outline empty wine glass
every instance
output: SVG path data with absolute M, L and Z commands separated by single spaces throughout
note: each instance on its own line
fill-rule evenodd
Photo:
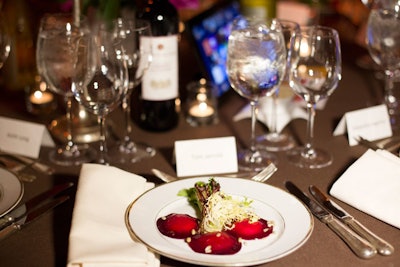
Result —
M 71 80 L 74 69 L 74 54 L 76 51 L 78 41 L 85 31 L 87 31 L 85 19 L 75 20 L 72 14 L 60 13 L 56 14 L 47 14 L 42 17 L 38 34 L 36 54 L 38 72 L 44 79 L 49 86 L 51 91 L 65 97 L 66 107 L 66 114 L 67 128 L 65 132 L 67 143 L 58 146 L 56 150 L 50 153 L 50 160 L 59 165 L 69 166 L 72 165 L 79 165 L 83 163 L 93 161 L 95 157 L 95 151 L 86 144 L 75 144 L 73 140 L 72 131 L 72 104 L 73 96 L 71 88 Z
M 296 94 L 306 101 L 308 113 L 307 132 L 307 139 L 306 144 L 302 147 L 298 147 L 288 151 L 287 155 L 290 162 L 300 167 L 307 168 L 319 168 L 327 166 L 332 163 L 332 157 L 330 153 L 320 149 L 314 148 L 313 142 L 314 134 L 314 125 L 315 109 L 316 103 L 322 99 L 329 97 L 335 90 L 341 78 L 341 53 L 339 37 L 337 31 L 329 27 L 317 26 L 303 27 L 295 37 L 291 51 L 289 75 L 289 82 L 291 87 Z
M 250 100 L 252 113 L 251 118 L 251 133 L 250 148 L 238 151 L 238 160 L 239 168 L 245 170 L 258 171 L 264 168 L 271 162 L 276 161 L 276 156 L 270 153 L 265 150 L 261 150 L 256 147 L 255 133 L 256 113 L 257 105 L 260 98 L 273 94 L 278 87 L 284 76 L 286 65 L 286 54 L 285 43 L 280 24 L 276 19 L 257 20 L 256 18 L 239 17 L 234 20 L 228 42 L 227 70 L 230 83 L 234 90 L 240 95 Z
M 113 31 L 115 38 L 120 39 L 125 49 L 126 53 L 125 53 L 128 66 L 129 80 L 129 86 L 128 91 L 122 102 L 122 107 L 124 114 L 125 132 L 121 141 L 109 151 L 113 161 L 121 163 L 127 163 L 140 161 L 142 159 L 154 156 L 156 154 L 156 150 L 152 147 L 146 144 L 134 142 L 131 137 L 132 133 L 131 116 L 131 97 L 133 89 L 140 83 L 144 73 L 151 63 L 151 45 L 146 41 L 151 35 L 151 30 L 150 23 L 146 21 L 137 19 L 123 19 L 119 18 L 110 25 L 109 26 L 111 31 Z
M 257 145 L 261 148 L 266 149 L 270 151 L 282 151 L 290 149 L 294 147 L 295 143 L 293 137 L 286 133 L 280 132 L 277 129 L 277 123 L 278 115 L 277 113 L 279 97 L 279 93 L 284 86 L 288 86 L 288 67 L 286 73 L 283 80 L 281 85 L 275 93 L 271 95 L 270 99 L 265 100 L 272 100 L 265 103 L 268 105 L 272 105 L 270 109 L 271 113 L 269 117 L 269 132 L 263 135 L 257 137 Z M 287 60 L 290 52 L 290 47 L 296 33 L 298 33 L 300 29 L 299 24 L 293 21 L 278 19 L 279 22 L 282 28 L 282 32 L 285 40 L 286 46 Z
M 366 41 L 369 53 L 376 64 L 377 63 L 384 71 L 385 76 L 384 97 L 384 102 L 387 107 L 391 122 L 392 127 L 395 131 L 400 128 L 400 112 L 399 110 L 400 104 L 394 92 L 394 81 L 396 78 L 396 70 L 400 69 L 400 1 L 379 1 L 375 7 L 370 12 L 367 25 Z
M 7 28 L 7 24 L 4 17 L 2 13 L 0 13 L 0 69 L 2 68 L 6 60 L 7 59 L 11 49 L 11 42 L 8 30 Z
M 109 165 L 109 158 L 107 154 L 107 149 L 105 129 L 105 119 L 108 114 L 120 105 L 128 90 L 128 71 L 124 48 L 121 43 L 111 35 L 109 31 L 100 29 L 93 34 L 83 36 L 80 40 L 79 47 L 75 56 L 76 62 L 74 75 L 72 79 L 73 83 L 73 93 L 78 102 L 89 111 L 97 115 L 100 128 L 100 135 L 98 163 L 102 164 Z

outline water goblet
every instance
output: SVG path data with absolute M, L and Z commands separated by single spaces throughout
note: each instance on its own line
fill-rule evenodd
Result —
M 394 82 L 396 78 L 396 72 L 400 67 L 400 34 L 399 30 L 400 24 L 400 1 L 378 1 L 376 5 L 371 10 L 368 18 L 366 40 L 368 51 L 374 62 L 378 64 L 384 71 L 385 76 L 384 95 L 383 103 L 386 104 L 390 118 L 391 124 L 393 130 L 400 130 L 400 112 L 399 110 L 400 104 L 394 91 Z
M 48 85 L 51 91 L 64 97 L 66 104 L 66 130 L 65 135 L 67 140 L 66 144 L 59 145 L 56 150 L 50 152 L 50 161 L 56 164 L 65 166 L 78 165 L 87 162 L 93 161 L 95 157 L 95 152 L 91 147 L 86 144 L 78 144 L 74 143 L 72 133 L 72 108 L 73 94 L 71 88 L 72 85 L 71 80 L 74 69 L 74 56 L 79 38 L 87 31 L 85 19 L 76 20 L 72 14 L 62 13 L 46 14 L 41 18 L 37 42 L 36 55 L 38 71 Z
M 256 145 L 255 132 L 256 115 L 257 105 L 260 98 L 273 94 L 278 87 L 284 76 L 286 65 L 286 52 L 285 43 L 280 24 L 276 19 L 259 20 L 240 16 L 234 20 L 228 42 L 227 71 L 229 80 L 234 90 L 240 95 L 250 101 L 251 109 L 251 133 L 250 148 L 243 149 L 238 152 L 238 164 L 240 169 L 251 171 L 258 171 L 264 168 L 271 162 L 276 162 L 276 156 L 263 149 L 258 149 Z
M 330 27 L 316 26 L 302 27 L 300 31 L 295 37 L 291 51 L 289 75 L 289 83 L 294 92 L 303 99 L 306 103 L 308 113 L 307 132 L 307 140 L 304 146 L 295 148 L 287 152 L 288 161 L 300 167 L 313 169 L 327 166 L 332 163 L 332 157 L 330 153 L 321 149 L 315 148 L 313 144 L 314 134 L 314 129 L 315 107 L 317 102 L 330 96 L 336 88 L 341 78 L 341 52 L 338 32 Z
M 75 71 L 72 78 L 73 90 L 74 95 L 77 101 L 90 112 L 97 115 L 98 121 L 100 128 L 99 154 L 97 162 L 109 166 L 110 162 L 107 152 L 105 121 L 107 115 L 120 105 L 128 90 L 128 71 L 124 48 L 119 40 L 114 38 L 109 31 L 102 29 L 94 30 L 94 33 L 83 36 L 80 40 L 75 59 Z
M 270 113 L 268 117 L 269 125 L 269 132 L 257 137 L 257 147 L 264 149 L 271 151 L 284 151 L 293 148 L 295 144 L 293 137 L 286 133 L 280 132 L 277 129 L 277 123 L 278 113 L 277 115 L 279 91 L 280 93 L 284 87 L 288 87 L 288 68 L 286 68 L 286 73 L 280 86 L 272 96 L 263 100 L 267 100 L 266 104 L 272 106 L 268 109 Z M 299 24 L 293 21 L 288 20 L 278 19 L 281 26 L 286 45 L 286 50 L 288 62 L 289 62 L 289 56 L 291 44 L 294 38 L 295 34 L 299 32 L 300 28 Z
M 156 150 L 152 147 L 146 144 L 134 142 L 131 137 L 132 133 L 131 116 L 131 98 L 132 92 L 138 85 L 140 83 L 144 73 L 148 68 L 151 62 L 151 46 L 147 41 L 151 35 L 151 30 L 150 23 L 144 20 L 134 19 L 118 18 L 117 20 L 113 21 L 111 25 L 106 26 L 114 35 L 123 45 L 125 49 L 125 54 L 128 66 L 129 82 L 128 92 L 122 101 L 122 109 L 124 114 L 125 132 L 121 141 L 115 146 L 111 148 L 109 152 L 113 161 L 121 163 L 129 163 L 137 162 L 143 159 L 151 157 L 156 154 Z

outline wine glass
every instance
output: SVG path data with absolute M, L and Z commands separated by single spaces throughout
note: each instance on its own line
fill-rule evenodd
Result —
M 126 52 L 125 54 L 128 65 L 129 83 L 128 91 L 122 102 L 122 107 L 124 114 L 125 131 L 124 136 L 118 144 L 109 151 L 113 161 L 123 163 L 137 162 L 142 159 L 154 156 L 156 152 L 154 148 L 148 145 L 134 142 L 131 137 L 132 132 L 131 117 L 131 97 L 133 89 L 140 83 L 144 73 L 151 63 L 151 46 L 148 42 L 151 32 L 150 22 L 137 19 L 122 19 L 120 18 L 113 22 L 109 30 L 113 31 L 115 37 L 121 40 Z
M 71 78 L 73 74 L 74 66 L 74 54 L 77 47 L 77 43 L 82 34 L 87 30 L 85 19 L 75 20 L 72 14 L 60 13 L 54 14 L 46 14 L 41 18 L 37 42 L 36 56 L 38 72 L 44 79 L 49 86 L 50 90 L 64 97 L 66 104 L 66 144 L 59 145 L 55 151 L 50 152 L 50 160 L 54 163 L 65 166 L 77 165 L 94 160 L 96 152 L 86 144 L 75 144 L 73 140 L 72 131 L 72 104 L 73 96 L 71 88 Z
M 269 120 L 269 132 L 263 135 L 257 137 L 257 146 L 261 148 L 266 149 L 270 151 L 284 151 L 293 148 L 295 144 L 293 137 L 286 133 L 278 132 L 277 127 L 277 117 L 278 99 L 279 93 L 284 87 L 288 87 L 288 68 L 286 68 L 286 73 L 283 80 L 281 85 L 271 97 L 263 100 L 268 100 L 268 102 L 263 102 L 268 105 L 271 104 Z M 288 20 L 278 19 L 281 26 L 286 45 L 286 50 L 288 62 L 289 60 L 290 47 L 296 33 L 300 32 L 300 27 L 298 23 Z
M 75 58 L 76 61 L 74 74 L 72 78 L 73 84 L 73 92 L 77 101 L 90 112 L 94 113 L 97 116 L 100 128 L 99 156 L 97 160 L 99 164 L 109 165 L 109 158 L 107 154 L 107 149 L 105 129 L 105 119 L 108 114 L 120 105 L 127 92 L 129 83 L 127 61 L 126 61 L 124 48 L 119 40 L 114 38 L 108 31 L 101 28 L 93 32 L 95 33 L 81 37 Z
M 302 27 L 300 31 L 296 36 L 291 50 L 291 54 L 289 74 L 289 80 L 290 86 L 296 94 L 305 100 L 308 112 L 307 133 L 307 143 L 302 147 L 298 147 L 288 151 L 287 153 L 289 161 L 300 167 L 313 169 L 327 166 L 332 163 L 332 157 L 330 153 L 320 149 L 315 148 L 313 144 L 314 132 L 314 125 L 315 109 L 316 103 L 322 99 L 329 97 L 335 90 L 341 78 L 341 50 L 338 32 L 330 27 L 318 26 Z
M 376 64 L 377 63 L 384 71 L 385 76 L 384 97 L 384 103 L 386 104 L 390 118 L 392 129 L 396 130 L 400 128 L 400 113 L 399 108 L 400 104 L 394 92 L 394 81 L 396 78 L 396 70 L 400 69 L 400 34 L 399 30 L 400 24 L 400 1 L 379 1 L 378 3 L 370 12 L 367 24 L 367 28 L 366 41 L 369 53 Z
M 11 49 L 11 42 L 10 38 L 6 24 L 4 16 L 1 12 L 0 15 L 0 69 L 2 68 L 6 60 L 7 59 Z
M 257 20 L 256 18 L 249 18 L 241 16 L 234 20 L 228 42 L 227 69 L 228 77 L 231 85 L 238 94 L 250 101 L 251 109 L 251 133 L 250 148 L 243 149 L 238 152 L 238 164 L 240 169 L 251 171 L 259 171 L 272 162 L 276 162 L 276 157 L 265 150 L 256 148 L 255 132 L 256 114 L 257 105 L 260 98 L 273 94 L 278 87 L 284 76 L 286 65 L 286 52 L 285 43 L 280 24 L 276 19 Z

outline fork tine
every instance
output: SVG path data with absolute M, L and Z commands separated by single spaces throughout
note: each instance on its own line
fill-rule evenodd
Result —
M 255 181 L 262 182 L 266 181 L 268 179 L 276 172 L 277 168 L 274 163 L 271 162 L 268 166 L 259 173 L 253 177 L 251 179 Z

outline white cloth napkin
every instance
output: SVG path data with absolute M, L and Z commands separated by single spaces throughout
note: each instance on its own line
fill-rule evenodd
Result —
M 399 210 L 400 200 L 400 158 L 399 158 L 387 151 L 381 150 L 374 151 L 369 149 L 354 163 L 349 167 L 333 185 L 330 191 L 331 195 L 366 213 L 371 215 L 391 225 L 400 228 L 400 214 Z
M 125 211 L 129 204 L 142 193 L 154 186 L 154 184 L 149 183 L 142 177 L 113 167 L 94 164 L 84 164 L 81 170 L 76 197 L 69 240 L 68 267 L 81 266 L 79 267 L 96 266 L 125 267 L 130 266 L 139 267 L 156 267 L 160 265 L 158 256 L 149 251 L 146 246 L 131 239 L 125 224 Z
M 286 125 L 292 120 L 298 118 L 307 119 L 307 114 L 305 110 L 297 103 L 292 100 L 292 98 L 279 98 L 277 101 L 277 116 L 276 123 L 277 131 L 281 132 Z M 265 97 L 260 100 L 259 110 L 257 114 L 257 119 L 264 124 L 270 129 L 271 127 L 271 121 L 273 109 L 272 102 L 273 101 L 272 97 Z M 250 105 L 247 105 L 237 113 L 234 117 L 234 121 L 236 121 L 247 118 L 251 118 L 251 110 Z

